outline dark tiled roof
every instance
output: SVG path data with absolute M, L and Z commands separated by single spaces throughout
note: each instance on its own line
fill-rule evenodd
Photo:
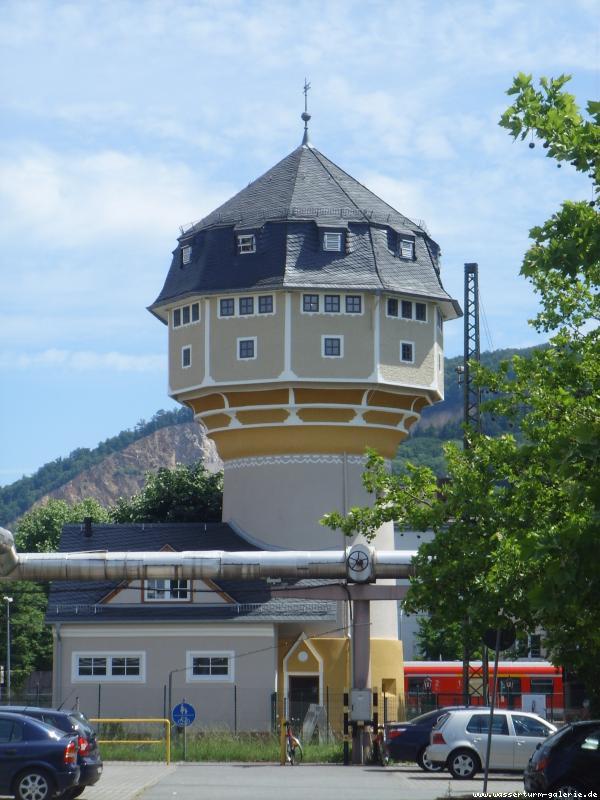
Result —
M 460 307 L 445 292 L 439 278 L 439 248 L 424 229 L 394 209 L 311 146 L 300 146 L 267 172 L 202 220 L 189 227 L 182 235 L 163 288 L 150 310 L 156 309 L 166 302 L 191 295 L 286 288 L 348 288 L 411 294 L 443 301 L 448 318 L 460 314 Z M 349 244 L 341 253 L 324 251 L 319 241 L 319 229 L 327 227 L 346 230 Z M 415 261 L 397 258 L 395 236 L 403 234 L 415 237 Z M 237 253 L 236 235 L 244 230 L 256 235 L 256 253 L 242 254 Z M 192 245 L 191 262 L 183 268 L 181 261 L 182 245 Z
M 286 599 L 271 596 L 269 584 L 262 580 L 251 581 L 220 581 L 218 587 L 236 602 L 225 604 L 137 604 L 102 603 L 104 599 L 120 586 L 119 582 L 109 581 L 83 582 L 54 581 L 51 586 L 46 617 L 46 622 L 140 622 L 211 620 L 258 618 L 266 620 L 289 619 L 335 619 L 335 603 Z M 177 551 L 258 551 L 258 547 L 249 542 L 224 523 L 146 523 L 109 525 L 94 524 L 91 538 L 85 538 L 81 525 L 67 525 L 63 527 L 59 548 L 59 552 L 98 551 L 157 551 L 167 547 Z

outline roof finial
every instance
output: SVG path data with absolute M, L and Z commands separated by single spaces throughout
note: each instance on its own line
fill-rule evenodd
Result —
M 302 142 L 302 145 L 311 146 L 309 138 L 308 126 L 308 122 L 311 118 L 311 116 L 308 112 L 308 92 L 311 88 L 311 84 L 307 80 L 305 76 L 305 82 L 303 91 L 305 96 L 305 107 L 304 111 L 301 116 L 301 118 L 304 122 L 304 134 Z

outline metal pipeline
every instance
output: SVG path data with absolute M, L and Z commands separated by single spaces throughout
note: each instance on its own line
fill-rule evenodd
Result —
M 204 551 L 182 551 L 120 552 L 98 551 L 58 553 L 17 553 L 12 533 L 0 527 L 0 575 L 1 579 L 45 581 L 55 580 L 78 581 L 177 579 L 249 580 L 269 577 L 274 578 L 301 579 L 305 578 L 342 579 L 348 577 L 348 556 L 356 547 L 335 551 L 254 551 L 250 552 Z M 361 545 L 371 560 L 370 581 L 379 578 L 406 578 L 413 574 L 412 560 L 416 553 L 411 551 L 375 551 L 371 546 Z

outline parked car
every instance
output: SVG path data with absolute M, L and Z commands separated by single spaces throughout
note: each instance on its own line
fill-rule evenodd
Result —
M 433 727 L 441 717 L 451 710 L 465 708 L 465 706 L 452 706 L 437 709 L 424 713 L 408 721 L 389 723 L 385 726 L 385 744 L 390 758 L 395 761 L 409 761 L 416 762 L 424 771 L 437 772 L 443 770 L 443 764 L 433 764 L 425 754 L 430 742 L 430 734 Z
M 527 792 L 546 793 L 562 793 L 563 798 L 571 795 L 575 797 L 594 792 L 600 793 L 600 720 L 592 720 L 567 725 L 551 736 L 533 753 L 524 775 L 524 787 Z
M 77 736 L 78 750 L 77 762 L 80 768 L 80 775 L 77 785 L 71 788 L 61 796 L 61 800 L 71 800 L 82 794 L 86 787 L 95 784 L 101 777 L 103 765 L 95 731 L 87 718 L 79 711 L 67 711 L 29 706 L 5 706 L 2 710 L 34 718 L 67 733 Z
M 62 794 L 74 787 L 79 779 L 80 769 L 77 763 L 77 737 L 59 730 L 38 720 L 25 716 L 6 712 L 2 710 L 0 714 L 0 795 L 13 795 L 19 800 L 47 800 L 58 793 Z
M 469 779 L 482 769 L 485 762 L 490 712 L 472 709 L 449 711 L 431 731 L 430 743 L 425 755 L 434 763 L 448 768 L 455 779 Z M 543 743 L 557 728 L 537 715 L 520 711 L 500 710 L 493 713 L 490 761 L 490 770 L 523 771 L 538 743 Z

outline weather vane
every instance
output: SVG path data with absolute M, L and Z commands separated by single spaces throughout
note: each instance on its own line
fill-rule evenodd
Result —
M 304 111 L 301 116 L 301 117 L 304 122 L 304 135 L 302 143 L 304 145 L 309 145 L 308 122 L 311 118 L 311 116 L 308 112 L 308 92 L 311 88 L 311 84 L 310 84 L 305 77 L 305 82 L 303 91 L 305 98 L 304 102 L 305 106 Z

